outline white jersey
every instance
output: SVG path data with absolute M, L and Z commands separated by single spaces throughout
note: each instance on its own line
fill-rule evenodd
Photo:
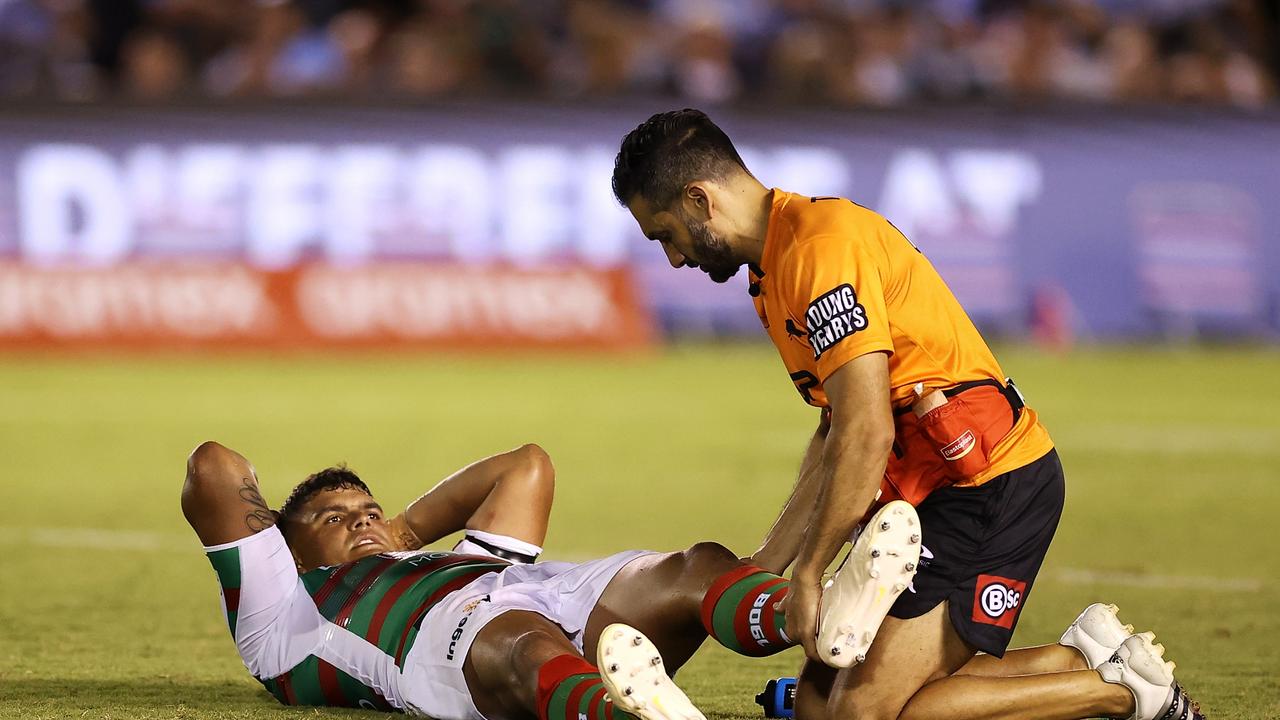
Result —
M 443 720 L 482 720 L 467 690 L 461 667 L 478 632 L 493 618 L 510 609 L 535 611 L 561 626 L 581 650 L 581 631 L 606 585 L 623 565 L 644 553 L 630 552 L 583 564 L 552 562 L 512 566 L 495 558 L 438 552 L 385 553 L 299 575 L 280 530 L 273 527 L 235 542 L 205 548 L 221 582 L 223 607 L 245 667 L 282 703 L 290 705 L 321 705 L 404 711 Z

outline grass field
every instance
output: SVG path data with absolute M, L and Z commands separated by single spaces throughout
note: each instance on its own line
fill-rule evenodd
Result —
M 716 539 L 745 554 L 753 548 L 785 495 L 816 414 L 801 404 L 771 349 L 761 346 L 697 347 L 632 358 L 298 358 L 0 359 L 0 455 L 4 469 L 0 553 L 0 716 L 31 718 L 225 718 L 372 717 L 364 713 L 281 708 L 244 672 L 219 614 L 213 575 L 178 510 L 178 495 L 186 453 L 210 437 L 241 451 L 256 464 L 268 500 L 277 504 L 294 481 L 320 466 L 346 460 L 372 484 L 386 505 L 399 506 L 469 459 L 531 440 L 543 444 L 558 464 L 558 493 L 546 557 L 584 558 L 632 547 L 675 549 L 701 539 Z M 1118 603 L 1126 620 L 1158 632 L 1185 683 L 1213 718 L 1280 718 L 1280 353 L 1274 351 L 1107 350 L 1051 357 L 1011 347 L 999 354 L 1057 439 L 1068 475 L 1068 508 L 1044 571 L 1019 624 L 1018 644 L 1052 642 L 1082 606 L 1099 599 Z M 712 719 L 757 717 L 751 698 L 768 678 L 795 671 L 795 651 L 761 662 L 707 647 L 678 678 Z M 601 520 L 605 504 L 633 509 Z

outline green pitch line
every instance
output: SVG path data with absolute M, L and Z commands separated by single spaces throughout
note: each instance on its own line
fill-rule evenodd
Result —
M 280 708 L 243 671 L 218 610 L 215 580 L 177 508 L 185 454 L 201 440 L 215 438 L 245 453 L 256 464 L 268 501 L 280 503 L 292 482 L 323 465 L 345 460 L 366 478 L 386 504 L 397 507 L 470 459 L 531 440 L 541 443 L 556 461 L 559 483 L 547 557 L 589 558 L 632 546 L 671 550 L 710 537 L 748 554 L 784 496 L 817 413 L 802 406 L 772 349 L 760 346 L 692 346 L 636 358 L 537 357 L 508 360 L 415 357 L 265 358 L 0 358 L 0 456 L 5 464 L 0 529 L 0 718 L 295 718 L 301 713 Z M 1052 642 L 1080 608 L 1095 599 L 1116 602 L 1125 621 L 1156 630 L 1186 684 L 1216 718 L 1280 718 L 1280 523 L 1280 354 L 1273 350 L 1107 350 L 1052 357 L 1013 347 L 998 353 L 1058 441 L 1068 476 L 1068 505 L 1061 529 L 1019 627 L 1018 644 Z M 751 697 L 767 678 L 795 672 L 797 653 L 746 661 L 709 645 L 678 678 L 711 718 L 755 718 Z M 605 502 L 634 509 L 599 521 Z M 366 713 L 320 711 L 319 717 L 372 717 Z

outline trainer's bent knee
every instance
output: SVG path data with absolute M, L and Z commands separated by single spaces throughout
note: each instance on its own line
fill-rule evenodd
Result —
M 853 699 L 850 694 L 837 692 L 829 698 L 826 709 L 826 718 L 856 718 L 860 720 L 897 720 L 902 708 L 888 708 L 871 706 L 867 703 L 860 703 Z

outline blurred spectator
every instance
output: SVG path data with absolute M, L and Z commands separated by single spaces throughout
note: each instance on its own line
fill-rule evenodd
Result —
M 887 106 L 933 101 L 1061 101 L 1095 103 L 1183 103 L 1254 108 L 1275 103 L 1280 56 L 1277 0 L 217 0 L 0 0 L 0 97 L 52 97 L 61 99 L 280 96 L 430 97 L 494 93 L 556 97 L 597 97 L 665 93 L 699 104 L 757 100 L 793 103 Z

